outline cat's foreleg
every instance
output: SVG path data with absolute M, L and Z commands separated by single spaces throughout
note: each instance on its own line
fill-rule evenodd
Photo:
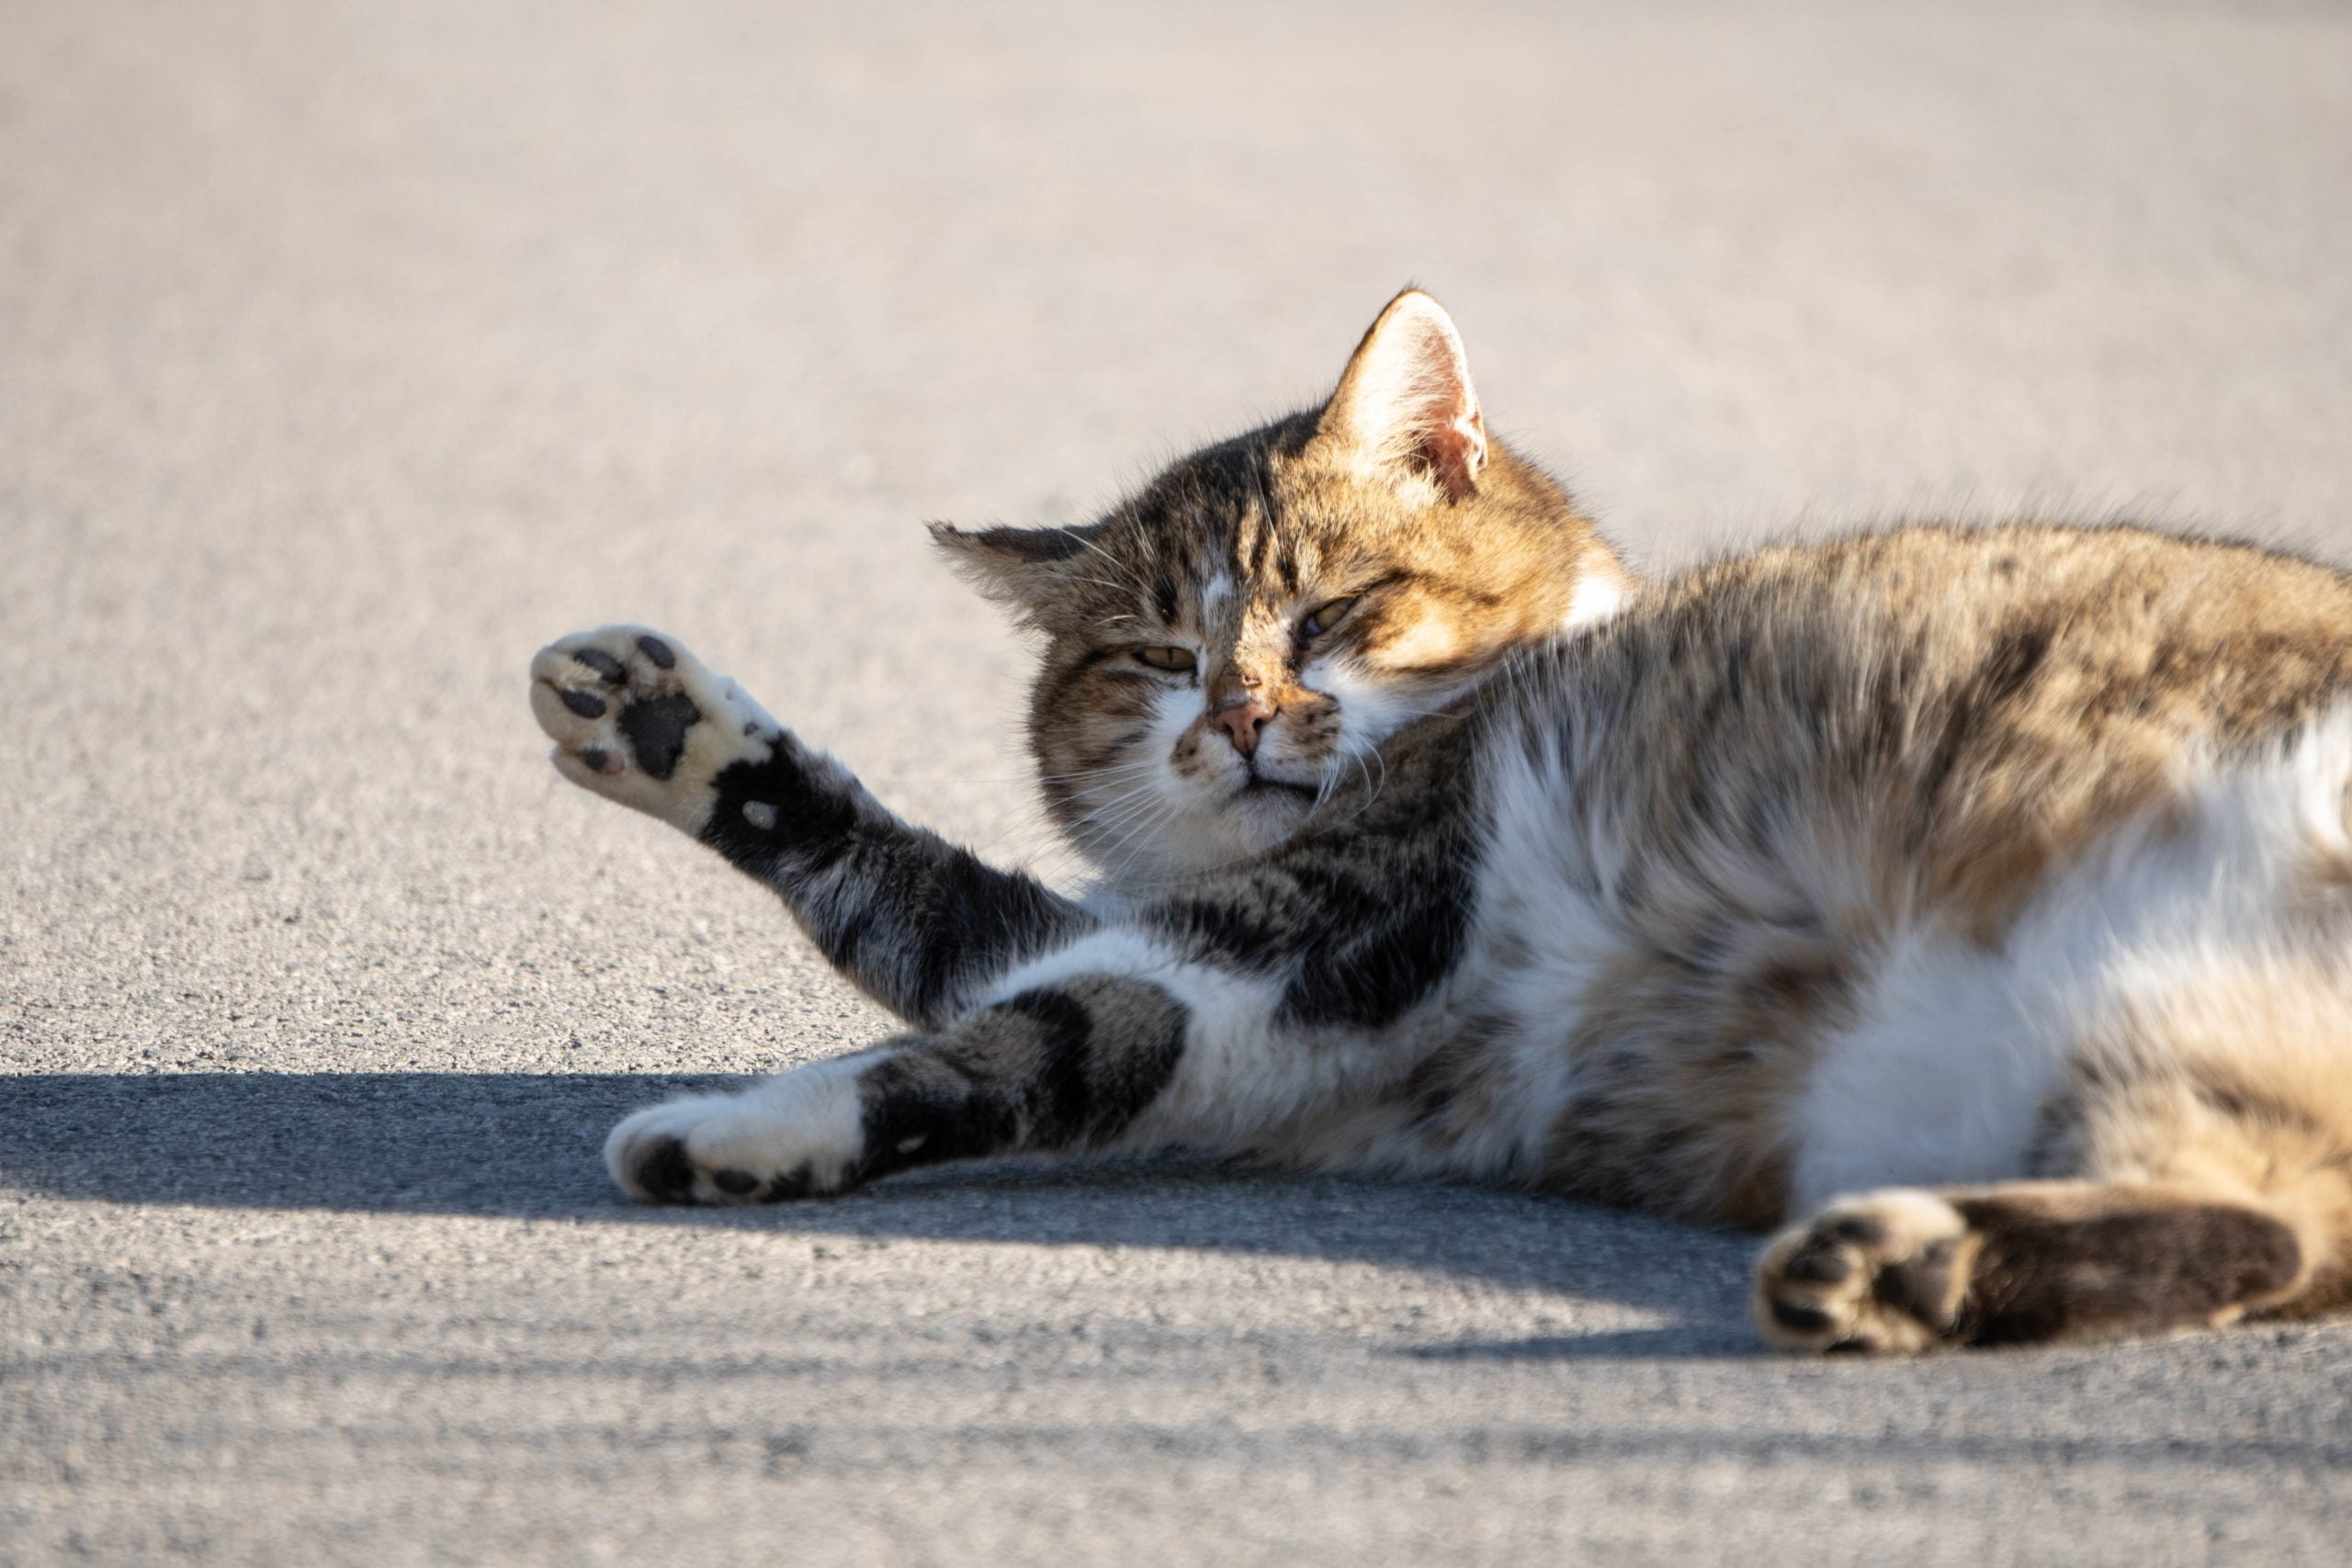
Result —
M 1900 1188 L 1843 1199 L 1772 1240 L 1759 1263 L 1753 1302 L 1758 1324 L 1768 1342 L 1792 1350 L 1853 1349 L 1905 1352 L 1948 1346 L 2095 1338 L 2216 1325 L 2290 1304 L 2309 1290 L 2318 1258 L 2275 1198 L 2125 1182 L 2046 1181 L 1938 1191 Z
M 668 821 L 776 892 L 820 950 L 854 983 L 910 1022 L 933 1026 L 957 1015 L 1010 967 L 1091 928 L 1091 918 L 1032 878 L 989 867 L 967 852 L 896 818 L 834 759 L 806 748 L 731 680 L 712 673 L 676 640 L 634 626 L 612 626 L 563 637 L 533 660 L 532 710 L 555 746 L 551 758 L 561 775 L 595 794 Z
M 865 1052 L 789 1071 L 741 1093 L 655 1105 L 622 1122 L 605 1145 L 612 1175 L 632 1195 L 650 1201 L 748 1202 L 834 1192 L 912 1167 L 995 1156 L 1179 1145 L 1225 1152 L 1247 1147 L 1306 1109 L 1343 1093 L 1363 1060 L 1344 1043 L 1304 1041 L 1280 1022 L 1274 988 L 1250 976 L 1170 957 L 1141 934 L 1114 929 L 1086 939 L 1001 982 L 1001 997 L 942 1030 L 905 1035 Z
M 1152 983 L 1099 975 L 1023 993 L 968 1015 L 943 1032 L 901 1037 L 862 1053 L 787 1072 L 740 1094 L 675 1101 L 639 1112 L 616 1126 L 606 1145 L 607 1167 L 626 1190 L 648 1201 L 748 1202 L 833 1193 L 916 1166 L 1020 1153 L 1079 1151 L 1117 1142 L 1165 1091 L 1186 1048 L 1187 1009 Z

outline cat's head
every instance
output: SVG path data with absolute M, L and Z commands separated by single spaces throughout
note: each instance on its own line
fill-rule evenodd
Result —
M 1431 298 L 1410 290 L 1394 299 L 1365 335 L 1328 403 L 1183 457 L 1096 522 L 1077 527 L 933 530 L 958 569 L 1049 639 L 1031 696 L 1030 738 L 1049 810 L 1076 844 L 1115 879 L 1135 881 L 1253 856 L 1295 833 L 1329 789 L 1379 766 L 1371 755 L 1396 728 L 1461 695 L 1508 654 L 1611 609 L 1629 579 L 1563 489 L 1487 434 L 1454 325 Z

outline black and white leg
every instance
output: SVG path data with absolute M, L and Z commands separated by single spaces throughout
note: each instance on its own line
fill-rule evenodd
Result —
M 895 818 L 833 758 L 807 749 L 732 681 L 713 673 L 678 642 L 639 626 L 609 626 L 560 639 L 533 660 L 532 705 L 561 774 L 587 790 L 671 822 L 776 892 L 827 957 L 857 985 L 904 1019 L 934 1025 L 956 1015 L 1009 966 L 1090 928 L 1090 917 L 1030 877 L 989 867 L 967 852 Z
M 1186 1052 L 1190 1010 L 1159 985 L 1127 976 L 1089 976 L 1020 992 L 934 1033 L 907 1035 L 865 1052 L 788 1072 L 741 1094 L 679 1100 L 650 1108 L 621 1122 L 606 1141 L 606 1162 L 615 1179 L 632 1197 L 656 1202 L 746 1203 L 830 1194 L 916 1166 L 1020 1153 L 1080 1151 L 1115 1143 L 1136 1127 L 1169 1088 Z
M 984 1005 L 944 1028 L 899 1037 L 866 1052 L 795 1070 L 741 1093 L 652 1107 L 622 1122 L 605 1145 L 611 1173 L 634 1196 L 654 1201 L 744 1202 L 832 1192 L 916 1166 L 1014 1154 L 1184 1146 L 1209 1152 L 1289 1155 L 1293 1131 L 1397 1078 L 1392 1043 L 1375 1031 L 1303 1020 L 1279 969 L 1213 960 L 1164 933 L 1115 925 L 1091 932 L 1003 977 Z

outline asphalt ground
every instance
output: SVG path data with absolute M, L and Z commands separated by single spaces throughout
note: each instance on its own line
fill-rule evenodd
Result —
M 1569 478 L 1623 546 L 1654 565 L 1743 539 L 1913 514 L 2130 516 L 2352 552 L 2352 13 L 2324 6 L 1270 6 L 189 4 L 20 0 L 0 17 L 0 1562 L 2338 1562 L 2352 1537 L 2352 1327 L 2324 1325 L 1895 1364 L 1760 1355 L 1740 1304 L 1748 1241 L 1521 1195 L 1154 1164 L 940 1171 L 821 1205 L 711 1214 L 626 1207 L 596 1166 L 602 1130 L 649 1098 L 842 1050 L 885 1030 L 757 891 L 664 829 L 561 785 L 525 707 L 525 660 L 559 632 L 628 618 L 674 633 L 926 824 L 1065 876 L 1020 781 L 1021 648 L 923 553 L 919 520 L 1073 521 L 1187 446 L 1320 396 L 1377 306 L 1411 278 L 1455 310 L 1495 426 Z

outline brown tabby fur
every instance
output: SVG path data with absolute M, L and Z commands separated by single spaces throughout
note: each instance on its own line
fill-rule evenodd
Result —
M 541 654 L 533 702 L 569 778 L 682 826 L 781 893 L 830 957 L 920 1030 L 738 1096 L 652 1108 L 615 1130 L 611 1168 L 639 1197 L 729 1202 L 832 1190 L 917 1164 L 1022 1150 L 1190 1144 L 1312 1164 L 1510 1181 L 1709 1223 L 1771 1229 L 1754 1294 L 1761 1331 L 1784 1348 L 1881 1349 L 2140 1332 L 2352 1305 L 2352 579 L 2254 547 L 2116 527 L 1920 527 L 1759 552 L 1637 584 L 1562 489 L 1488 436 L 1451 321 L 1410 291 L 1374 322 L 1329 404 L 1193 455 L 1089 525 L 934 531 L 954 563 L 1044 637 L 1029 730 L 1049 809 L 1104 876 L 1087 901 L 1069 901 L 910 829 L 689 656 L 634 627 L 582 635 Z

